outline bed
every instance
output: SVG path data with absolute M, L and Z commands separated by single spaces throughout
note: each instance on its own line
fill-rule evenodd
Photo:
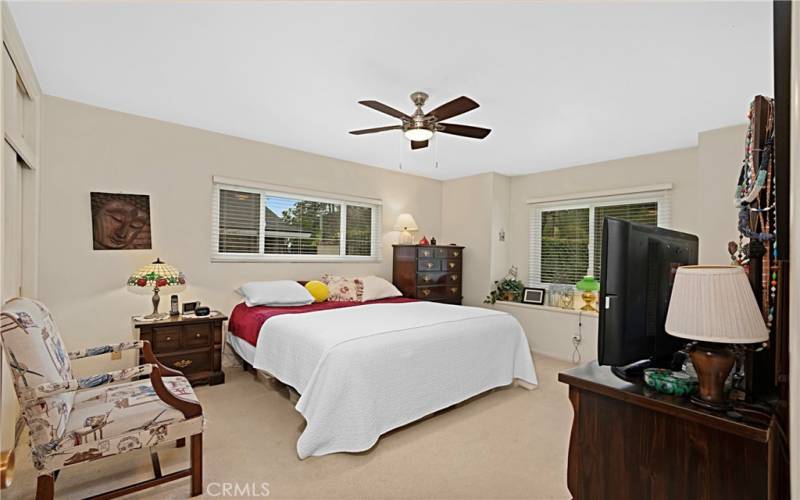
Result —
M 537 377 L 524 331 L 512 315 L 495 310 L 395 298 L 363 303 L 326 302 L 297 308 L 236 305 L 229 322 L 228 343 L 247 363 L 295 389 L 301 395 L 295 407 L 308 422 L 297 443 L 297 454 L 301 459 L 338 452 L 359 452 L 371 448 L 384 433 L 492 389 L 519 381 L 525 388 L 536 388 Z

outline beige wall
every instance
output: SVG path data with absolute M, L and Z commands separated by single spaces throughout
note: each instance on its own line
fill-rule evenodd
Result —
M 506 241 L 500 242 L 498 235 L 501 229 L 506 230 L 509 205 L 510 178 L 496 173 L 487 173 L 443 182 L 442 190 L 442 244 L 457 243 L 465 246 L 464 259 L 463 303 L 467 305 L 482 305 L 484 299 L 491 289 L 493 281 L 502 278 L 508 272 Z
M 124 287 L 127 276 L 138 267 L 159 257 L 185 272 L 189 286 L 180 296 L 181 301 L 197 299 L 228 314 L 238 300 L 233 290 L 245 281 L 273 279 L 313 279 L 327 272 L 355 275 L 371 273 L 391 277 L 391 244 L 398 235 L 389 232 L 399 212 L 412 212 L 423 234 L 441 235 L 442 182 L 352 163 L 117 112 L 47 96 L 43 108 L 43 163 L 40 243 L 39 296 L 52 310 L 69 349 L 131 338 L 130 316 L 148 312 L 149 298 L 127 292 Z M 212 174 L 322 191 L 383 199 L 384 259 L 379 263 L 210 263 L 210 231 Z M 89 197 L 91 191 L 121 192 L 150 195 L 153 249 L 133 251 L 93 251 Z M 79 372 L 121 368 L 122 363 L 104 358 L 92 364 L 75 365 Z
M 497 174 L 492 175 L 492 224 L 489 236 L 491 243 L 492 258 L 490 262 L 490 277 L 492 282 L 503 278 L 509 270 L 508 253 L 508 237 L 506 233 L 504 240 L 500 240 L 500 232 L 508 233 L 510 202 L 511 177 Z M 520 269 L 520 277 L 526 270 Z
M 697 234 L 700 238 L 700 261 L 706 263 L 728 263 L 727 242 L 738 238 L 736 226 L 737 212 L 733 202 L 733 195 L 742 159 L 746 126 L 740 125 L 701 133 L 696 147 L 634 157 L 511 178 L 510 201 L 510 216 L 509 263 L 517 265 L 527 274 L 529 258 L 529 212 L 527 200 L 534 198 L 671 183 L 672 229 Z
M 442 244 L 456 243 L 465 246 L 463 261 L 463 302 L 468 305 L 480 305 L 489 290 L 492 253 L 490 237 L 492 222 L 491 200 L 492 192 L 492 174 L 482 174 L 443 182 L 442 189 L 442 238 L 438 240 Z
M 696 232 L 700 237 L 700 261 L 704 263 L 727 263 L 731 260 L 727 248 L 728 241 L 738 241 L 737 218 L 737 210 L 734 204 L 735 187 L 744 156 L 744 144 L 747 126 L 741 125 L 703 132 L 699 134 L 697 171 L 699 186 L 697 213 Z
M 699 235 L 700 242 L 699 261 L 705 263 L 725 263 L 729 261 L 727 242 L 738 238 L 736 209 L 733 202 L 733 195 L 742 159 L 746 126 L 741 125 L 700 133 L 696 147 L 634 157 L 511 178 L 507 237 L 508 243 L 508 265 L 518 265 L 523 282 L 527 281 L 529 262 L 529 199 L 667 183 L 671 183 L 672 228 Z M 596 317 L 585 315 L 581 329 L 577 315 L 516 306 L 497 306 L 515 316 L 523 326 L 533 350 L 569 361 L 573 353 L 572 337 L 580 331 L 583 339 L 579 349 L 583 362 L 596 357 L 597 327 Z

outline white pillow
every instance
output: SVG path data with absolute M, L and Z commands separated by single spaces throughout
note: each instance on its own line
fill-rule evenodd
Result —
M 314 298 L 306 289 L 306 288 L 295 281 L 287 280 L 280 280 L 276 281 L 258 281 L 245 283 L 237 291 L 245 298 L 245 302 L 247 306 L 251 307 L 259 305 L 276 306 L 300 306 L 310 304 L 314 302 Z
M 363 284 L 362 301 L 368 301 L 402 296 L 402 294 L 393 284 L 386 280 L 377 276 L 367 276 L 361 278 Z

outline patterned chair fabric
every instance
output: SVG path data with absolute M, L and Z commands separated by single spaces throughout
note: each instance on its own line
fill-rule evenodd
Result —
M 30 299 L 16 298 L 4 303 L 0 323 L 0 334 L 11 371 L 16 393 L 22 407 L 23 417 L 30 430 L 32 452 L 38 456 L 56 447 L 65 434 L 70 411 L 73 405 L 74 393 L 70 392 L 27 402 L 27 394 L 31 389 L 44 384 L 66 384 L 73 378 L 70 360 L 64 347 L 57 327 L 50 313 L 43 304 Z
M 92 460 L 170 441 L 202 432 L 203 428 L 203 417 L 186 420 L 181 412 L 163 402 L 156 394 L 149 379 L 82 390 L 76 393 L 67 426 L 67 432 L 55 450 L 44 457 L 44 463 L 40 464 L 40 470 L 52 471 Z M 189 382 L 183 377 L 164 378 L 164 384 L 173 394 L 197 402 L 196 398 Z
M 139 348 L 144 344 L 138 341 L 98 347 L 66 353 L 58 329 L 45 305 L 31 299 L 17 298 L 5 303 L 0 316 L 0 334 L 13 376 L 15 389 L 22 408 L 23 417 L 30 431 L 30 446 L 35 467 L 43 474 L 84 462 L 201 433 L 205 424 L 202 416 L 186 419 L 181 412 L 165 403 L 156 394 L 149 379 L 123 383 L 118 382 L 136 376 L 149 374 L 152 368 L 149 364 L 74 380 L 69 360 L 131 348 Z M 168 390 L 181 398 L 198 402 L 188 381 L 181 376 L 162 379 Z

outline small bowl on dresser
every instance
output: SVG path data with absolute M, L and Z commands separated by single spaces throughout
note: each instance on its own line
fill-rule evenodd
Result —
M 659 368 L 649 368 L 644 370 L 644 381 L 650 387 L 661 393 L 680 396 L 687 396 L 693 394 L 697 389 L 698 382 L 697 379 L 684 372 L 680 372 Z

